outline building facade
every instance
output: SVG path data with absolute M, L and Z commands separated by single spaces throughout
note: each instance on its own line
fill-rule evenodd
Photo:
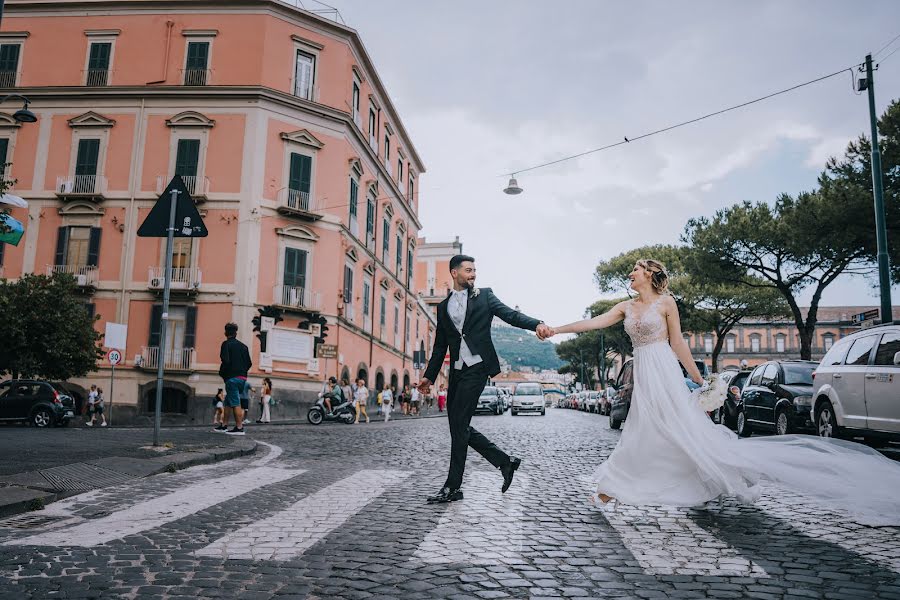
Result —
M 0 92 L 27 95 L 39 122 L 22 125 L 0 112 L 0 144 L 15 194 L 27 199 L 30 207 L 12 212 L 27 228 L 20 246 L 2 248 L 3 275 L 62 272 L 73 274 L 102 333 L 107 322 L 128 324 L 125 368 L 117 369 L 113 418 L 118 422 L 148 422 L 161 353 L 160 332 L 166 327 L 164 413 L 168 422 L 207 421 L 211 397 L 222 384 L 217 374 L 224 323 L 235 321 L 254 361 L 251 383 L 270 376 L 279 400 L 275 416 L 301 416 L 327 376 L 363 377 L 376 388 L 413 379 L 412 350 L 431 345 L 435 322 L 432 311 L 416 290 L 419 219 L 419 179 L 424 166 L 357 32 L 340 23 L 277 0 L 239 0 L 226 6 L 208 1 L 7 0 L 0 35 Z M 177 238 L 172 253 L 172 305 L 165 321 L 160 307 L 166 260 L 164 239 L 136 237 L 137 230 L 172 177 L 181 175 L 210 233 L 203 239 Z M 95 374 L 73 383 L 76 391 L 109 379 L 105 364 Z M 276 326 L 262 335 L 253 332 L 254 317 L 272 317 Z M 320 344 L 337 346 L 334 358 L 317 358 Z M 324 339 L 317 339 L 317 325 L 328 329 Z

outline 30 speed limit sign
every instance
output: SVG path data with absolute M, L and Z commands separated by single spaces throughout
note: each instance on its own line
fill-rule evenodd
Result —
M 117 350 L 110 350 L 107 356 L 109 362 L 112 366 L 116 366 L 122 362 L 122 357 L 121 353 Z

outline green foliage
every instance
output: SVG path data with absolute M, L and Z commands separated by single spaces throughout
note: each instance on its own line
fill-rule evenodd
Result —
M 7 373 L 15 377 L 35 377 L 63 381 L 73 377 L 83 376 L 96 369 L 96 361 L 102 357 L 101 336 L 94 328 L 94 320 L 88 315 L 73 276 L 62 274 L 50 276 L 26 274 L 14 282 L 0 281 L 0 340 L 0 373 Z
M 507 361 L 514 370 L 521 367 L 530 367 L 542 370 L 546 369 L 556 370 L 563 364 L 556 355 L 554 343 L 542 341 L 528 332 L 515 328 L 503 325 L 493 325 L 491 333 L 493 341 L 498 354 L 501 358 Z

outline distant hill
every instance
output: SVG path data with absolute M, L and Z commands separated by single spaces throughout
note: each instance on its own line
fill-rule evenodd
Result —
M 533 333 L 512 327 L 495 321 L 492 327 L 492 337 L 499 357 L 509 363 L 512 369 L 525 366 L 540 369 L 549 369 L 556 370 L 564 364 L 558 357 L 553 343 L 540 341 Z

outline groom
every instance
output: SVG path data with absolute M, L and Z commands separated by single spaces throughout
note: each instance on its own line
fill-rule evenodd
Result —
M 490 330 L 493 317 L 497 316 L 514 327 L 535 331 L 541 340 L 550 336 L 550 328 L 541 321 L 524 315 L 506 306 L 495 296 L 490 288 L 475 288 L 476 270 L 473 257 L 456 254 L 449 264 L 454 289 L 437 308 L 437 328 L 433 350 L 424 377 L 419 386 L 420 392 L 426 395 L 438 374 L 449 346 L 451 360 L 448 397 L 448 418 L 451 436 L 451 456 L 448 476 L 442 489 L 435 495 L 427 498 L 428 503 L 444 503 L 463 499 L 461 488 L 468 446 L 470 446 L 501 471 L 503 478 L 502 492 L 507 491 L 521 462 L 519 458 L 509 456 L 471 426 L 470 422 L 488 378 L 495 376 L 500 372 L 499 361 L 491 339 Z

